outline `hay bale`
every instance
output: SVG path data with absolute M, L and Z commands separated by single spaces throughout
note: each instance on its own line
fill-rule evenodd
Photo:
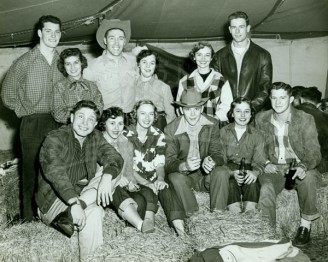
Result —
M 55 230 L 46 226 L 40 222 L 33 222 L 16 225 L 3 230 L 0 235 L 0 261 L 7 261 L 5 262 L 17 261 L 78 261 L 78 244 L 76 235 L 70 239 L 60 234 Z
M 277 234 L 281 236 L 286 236 L 291 238 L 295 237 L 300 221 L 300 210 L 299 208 L 297 192 L 294 190 L 289 191 L 284 189 L 277 197 L 276 204 L 276 220 L 277 218 L 276 230 Z M 322 184 L 325 187 L 317 188 L 317 207 L 320 214 L 320 218 L 312 222 L 311 227 L 311 235 L 313 236 L 328 235 L 328 176 L 324 176 Z
M 197 199 L 201 208 L 196 215 L 192 216 L 188 224 L 190 236 L 192 237 L 196 249 L 202 250 L 213 246 L 243 241 L 244 242 L 249 242 L 260 241 L 268 239 L 274 239 L 275 237 L 273 228 L 267 222 L 262 220 L 262 217 L 259 211 L 253 211 L 237 214 L 227 211 L 215 211 L 211 213 L 208 211 L 209 203 L 209 198 L 208 194 L 202 194 L 198 193 Z
M 19 181 L 19 175 L 18 170 L 14 170 L 16 171 L 6 172 L 5 176 L 1 177 L 0 182 L 0 196 L 1 212 L 2 216 L 1 220 L 5 222 L 2 226 L 6 225 L 12 221 L 19 219 L 20 214 Z

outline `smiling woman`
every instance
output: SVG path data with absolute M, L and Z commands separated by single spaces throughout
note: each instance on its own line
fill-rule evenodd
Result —
M 180 81 L 176 100 L 180 102 L 182 92 L 187 89 L 195 89 L 202 94 L 202 98 L 209 98 L 206 104 L 205 104 L 203 112 L 220 120 L 222 126 L 226 124 L 228 119 L 226 115 L 230 108 L 230 104 L 233 100 L 230 86 L 228 81 L 225 81 L 222 75 L 218 72 L 210 68 L 210 64 L 214 54 L 213 46 L 207 42 L 199 42 L 194 46 L 189 55 L 191 60 L 195 62 L 198 68 L 189 75 L 184 76 Z
M 92 100 L 97 106 L 101 113 L 103 109 L 103 101 L 102 96 L 95 83 L 87 80 L 82 77 L 83 70 L 88 66 L 87 59 L 83 56 L 81 51 L 77 48 L 69 48 L 62 51 L 58 63 L 58 70 L 66 77 L 54 84 L 53 108 L 52 115 L 57 122 L 65 124 L 68 123 L 70 114 L 73 107 L 78 102 L 82 100 Z

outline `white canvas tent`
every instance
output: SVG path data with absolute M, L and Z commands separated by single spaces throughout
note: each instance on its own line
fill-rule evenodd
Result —
M 327 97 L 328 41 L 328 0 L 237 0 L 233 1 L 219 0 L 107 0 L 65 0 L 46 1 L 40 0 L 19 0 L 15 1 L 3 0 L 0 5 L 0 82 L 14 59 L 26 52 L 34 44 L 33 33 L 34 24 L 42 14 L 52 14 L 61 18 L 64 23 L 64 32 L 59 50 L 72 46 L 79 47 L 90 61 L 102 51 L 95 41 L 95 33 L 99 24 L 103 18 L 131 19 L 132 29 L 132 38 L 130 43 L 127 47 L 127 51 L 142 43 L 148 43 L 178 56 L 185 57 L 191 49 L 192 45 L 199 40 L 209 40 L 216 51 L 225 45 L 228 38 L 226 27 L 227 16 L 234 11 L 242 10 L 248 13 L 252 27 L 252 39 L 271 53 L 273 64 L 273 81 L 283 81 L 292 85 L 317 86 Z M 13 135 L 18 127 L 7 126 L 5 119 L 7 112 L 0 114 L 0 150 L 6 150 L 12 148 Z M 0 110 L 4 111 L 1 105 Z

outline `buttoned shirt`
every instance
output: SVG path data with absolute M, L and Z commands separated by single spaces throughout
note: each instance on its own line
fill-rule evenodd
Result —
M 278 160 L 277 164 L 283 164 L 290 163 L 294 157 L 299 163 L 300 161 L 291 146 L 289 140 L 288 132 L 290 121 L 291 123 L 291 114 L 289 114 L 288 117 L 287 121 L 281 125 L 275 119 L 273 114 L 271 117 L 271 122 L 274 127 L 275 152 L 274 155 L 277 159 Z
M 64 77 L 57 68 L 57 63 L 59 56 L 58 52 L 55 50 L 51 65 L 49 64 L 45 57 L 41 53 L 38 45 L 14 61 L 7 73 L 2 85 L 1 96 L 3 102 L 5 106 L 15 111 L 16 115 L 19 117 L 41 113 L 50 113 L 52 109 L 53 89 L 53 85 Z
M 66 124 L 68 122 L 70 114 L 72 109 L 76 104 L 78 102 L 82 100 L 90 100 L 94 102 L 101 113 L 103 109 L 103 101 L 102 96 L 95 83 L 82 78 L 77 81 L 70 77 L 68 77 L 56 83 L 54 87 L 53 105 L 53 109 L 52 114 L 54 118 L 57 122 Z
M 103 97 L 104 105 L 104 109 L 114 106 L 122 108 L 124 113 L 128 113 L 132 111 L 135 103 L 135 86 L 138 75 L 136 60 L 134 56 L 123 53 L 118 61 L 112 59 L 108 57 L 105 49 L 103 54 L 90 62 L 88 66 L 84 71 L 83 75 L 85 79 L 95 82 Z
M 234 127 L 234 122 L 220 129 L 219 134 L 219 151 L 223 159 L 225 164 L 231 162 L 239 165 L 242 158 L 244 157 L 247 164 L 251 164 L 253 170 L 256 170 L 260 172 L 260 175 L 263 171 L 263 167 L 266 161 L 265 153 L 264 148 L 265 144 L 264 139 L 260 131 L 249 125 L 247 127 L 246 132 L 244 132 L 239 141 Z
M 187 133 L 188 137 L 189 137 L 190 143 L 188 155 L 188 158 L 195 157 L 200 158 L 199 145 L 199 138 L 198 140 L 199 133 L 203 126 L 208 125 L 212 125 L 213 123 L 207 119 L 202 115 L 201 115 L 199 120 L 195 126 L 191 126 L 185 119 L 184 117 L 182 118 L 178 127 L 175 133 L 175 135 L 184 134 L 182 133 Z
M 155 105 L 158 111 L 164 111 L 166 114 L 166 120 L 168 124 L 176 117 L 175 114 L 174 108 L 172 104 L 173 100 L 172 92 L 170 87 L 162 81 L 158 79 L 157 75 L 153 75 L 151 79 L 146 82 L 142 81 L 141 77 L 137 80 L 136 89 L 136 102 L 142 100 L 151 100 Z

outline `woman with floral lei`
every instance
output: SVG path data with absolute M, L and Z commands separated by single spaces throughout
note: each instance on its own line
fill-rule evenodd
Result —
M 153 126 L 157 114 L 155 105 L 149 100 L 142 100 L 136 103 L 133 112 L 135 123 L 134 125 L 130 126 L 126 136 L 133 145 L 134 147 L 134 167 L 137 184 L 140 186 L 140 193 L 145 197 L 147 204 L 145 219 L 150 219 L 155 225 L 155 215 L 158 209 L 158 200 L 160 201 L 169 223 L 176 231 L 180 235 L 184 235 L 184 223 L 185 213 L 182 205 L 179 201 L 174 191 L 166 181 L 164 168 L 165 162 L 165 149 L 166 145 L 164 133 L 159 129 Z

